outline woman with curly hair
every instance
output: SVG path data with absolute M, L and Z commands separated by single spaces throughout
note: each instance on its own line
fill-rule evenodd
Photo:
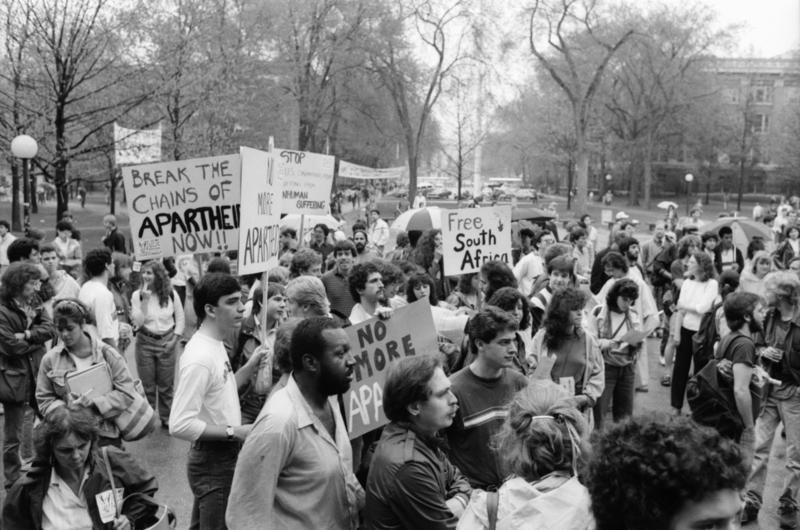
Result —
M 441 230 L 437 229 L 426 231 L 419 239 L 415 247 L 411 252 L 409 257 L 411 261 L 422 267 L 433 279 L 436 289 L 436 295 L 439 300 L 444 300 L 450 295 L 450 283 L 444 275 L 442 253 L 442 237 Z
M 176 350 L 185 326 L 184 311 L 179 296 L 174 290 L 163 265 L 155 260 L 143 265 L 141 270 L 142 286 L 132 294 L 132 321 L 137 330 L 135 349 L 135 357 L 138 371 L 149 402 L 154 409 L 158 411 L 163 426 L 167 426 L 173 399 Z
M 586 301 L 584 293 L 573 287 L 568 287 L 555 292 L 545 314 L 543 326 L 533 338 L 533 355 L 531 364 L 535 367 L 543 363 L 542 369 L 548 370 L 553 381 L 558 383 L 570 393 L 570 402 L 582 411 L 590 411 L 602 394 L 605 384 L 604 365 L 599 346 L 595 338 L 583 331 L 583 308 Z
M 561 528 L 573 530 L 592 529 L 593 525 L 588 491 L 578 480 L 576 470 L 587 448 L 586 438 L 590 428 L 581 413 L 567 402 L 567 391 L 548 380 L 533 380 L 527 387 L 517 393 L 508 408 L 508 415 L 494 439 L 494 448 L 509 476 L 495 493 L 475 489 L 457 530 L 481 530 L 492 528 L 492 512 L 495 518 L 496 528 L 505 529 L 528 528 Z
M 747 472 L 738 446 L 712 429 L 699 426 L 687 417 L 651 413 L 611 425 L 594 440 L 592 452 L 582 478 L 588 489 L 597 530 L 686 530 L 698 528 L 739 528 L 739 517 L 742 506 L 741 491 L 744 486 Z
M 528 373 L 528 359 L 533 353 L 533 346 L 532 339 L 530 305 L 528 301 L 517 289 L 510 287 L 505 287 L 500 289 L 493 294 L 492 298 L 487 301 L 487 305 L 494 306 L 506 311 L 513 316 L 517 324 L 518 328 L 516 332 L 517 344 L 517 360 L 514 367 L 524 375 Z
M 634 305 L 639 296 L 639 287 L 635 281 L 629 278 L 622 278 L 615 281 L 609 290 L 604 303 L 594 308 L 588 320 L 587 332 L 597 340 L 603 357 L 605 370 L 605 386 L 603 392 L 594 409 L 594 417 L 597 428 L 602 428 L 605 416 L 611 411 L 615 422 L 630 416 L 633 412 L 635 380 L 635 364 L 641 352 L 642 341 L 629 343 L 622 340 L 629 331 L 642 331 L 642 324 Z
M 718 294 L 717 276 L 713 261 L 705 252 L 697 251 L 689 257 L 687 272 L 688 278 L 683 281 L 677 304 L 678 317 L 680 322 L 680 330 L 672 336 L 676 347 L 671 386 L 671 405 L 676 414 L 679 414 L 683 406 L 686 384 L 688 380 L 690 367 L 694 361 L 694 373 L 699 372 L 708 361 L 712 352 L 698 352 L 699 356 L 693 353 L 693 336 L 699 329 L 703 315 L 711 310 Z

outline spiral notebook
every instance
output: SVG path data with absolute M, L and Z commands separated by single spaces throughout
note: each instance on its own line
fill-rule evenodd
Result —
M 84 369 L 68 373 L 66 376 L 66 384 L 68 392 L 80 395 L 85 395 L 88 397 L 101 396 L 113 390 L 113 386 L 110 374 L 106 362 L 101 362 Z

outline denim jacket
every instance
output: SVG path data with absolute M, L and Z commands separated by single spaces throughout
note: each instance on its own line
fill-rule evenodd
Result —
M 110 373 L 114 389 L 105 395 L 92 398 L 95 411 L 100 417 L 100 435 L 107 438 L 117 438 L 121 435 L 113 420 L 117 416 L 132 404 L 135 390 L 132 376 L 123 357 L 113 348 L 100 340 L 92 334 L 88 333 L 92 346 L 92 364 L 106 362 Z M 64 405 L 68 402 L 66 383 L 66 374 L 76 370 L 76 366 L 63 343 L 59 342 L 55 347 L 48 351 L 41 363 L 37 380 L 36 399 L 43 416 L 53 407 Z

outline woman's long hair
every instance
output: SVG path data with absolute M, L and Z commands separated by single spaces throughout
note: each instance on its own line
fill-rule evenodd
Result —
M 574 328 L 570 312 L 582 309 L 585 304 L 585 295 L 574 287 L 568 287 L 556 291 L 553 295 L 552 299 L 546 310 L 543 323 L 544 332 L 544 343 L 549 350 L 556 350 L 567 340 L 572 337 L 578 336 L 581 330 Z
M 423 267 L 426 271 L 430 269 L 435 257 L 436 243 L 435 241 L 436 235 L 442 232 L 436 228 L 425 232 L 418 241 L 415 247 L 410 254 L 411 261 Z
M 154 277 L 150 287 L 152 293 L 156 294 L 158 298 L 160 307 L 166 307 L 171 299 L 172 295 L 172 286 L 164 266 L 159 261 L 152 261 L 143 265 L 143 269 L 148 268 L 153 271 Z

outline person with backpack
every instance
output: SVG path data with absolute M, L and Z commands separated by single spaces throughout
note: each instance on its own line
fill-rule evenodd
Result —
M 771 377 L 781 382 L 771 386 L 755 424 L 755 446 L 752 465 L 746 488 L 743 523 L 755 520 L 761 507 L 771 449 L 778 426 L 782 423 L 786 437 L 786 474 L 778 509 L 782 528 L 798 528 L 798 495 L 800 491 L 800 280 L 793 272 L 781 271 L 768 274 L 766 278 L 766 299 L 770 309 L 764 318 L 764 347 L 759 350 L 760 356 Z

